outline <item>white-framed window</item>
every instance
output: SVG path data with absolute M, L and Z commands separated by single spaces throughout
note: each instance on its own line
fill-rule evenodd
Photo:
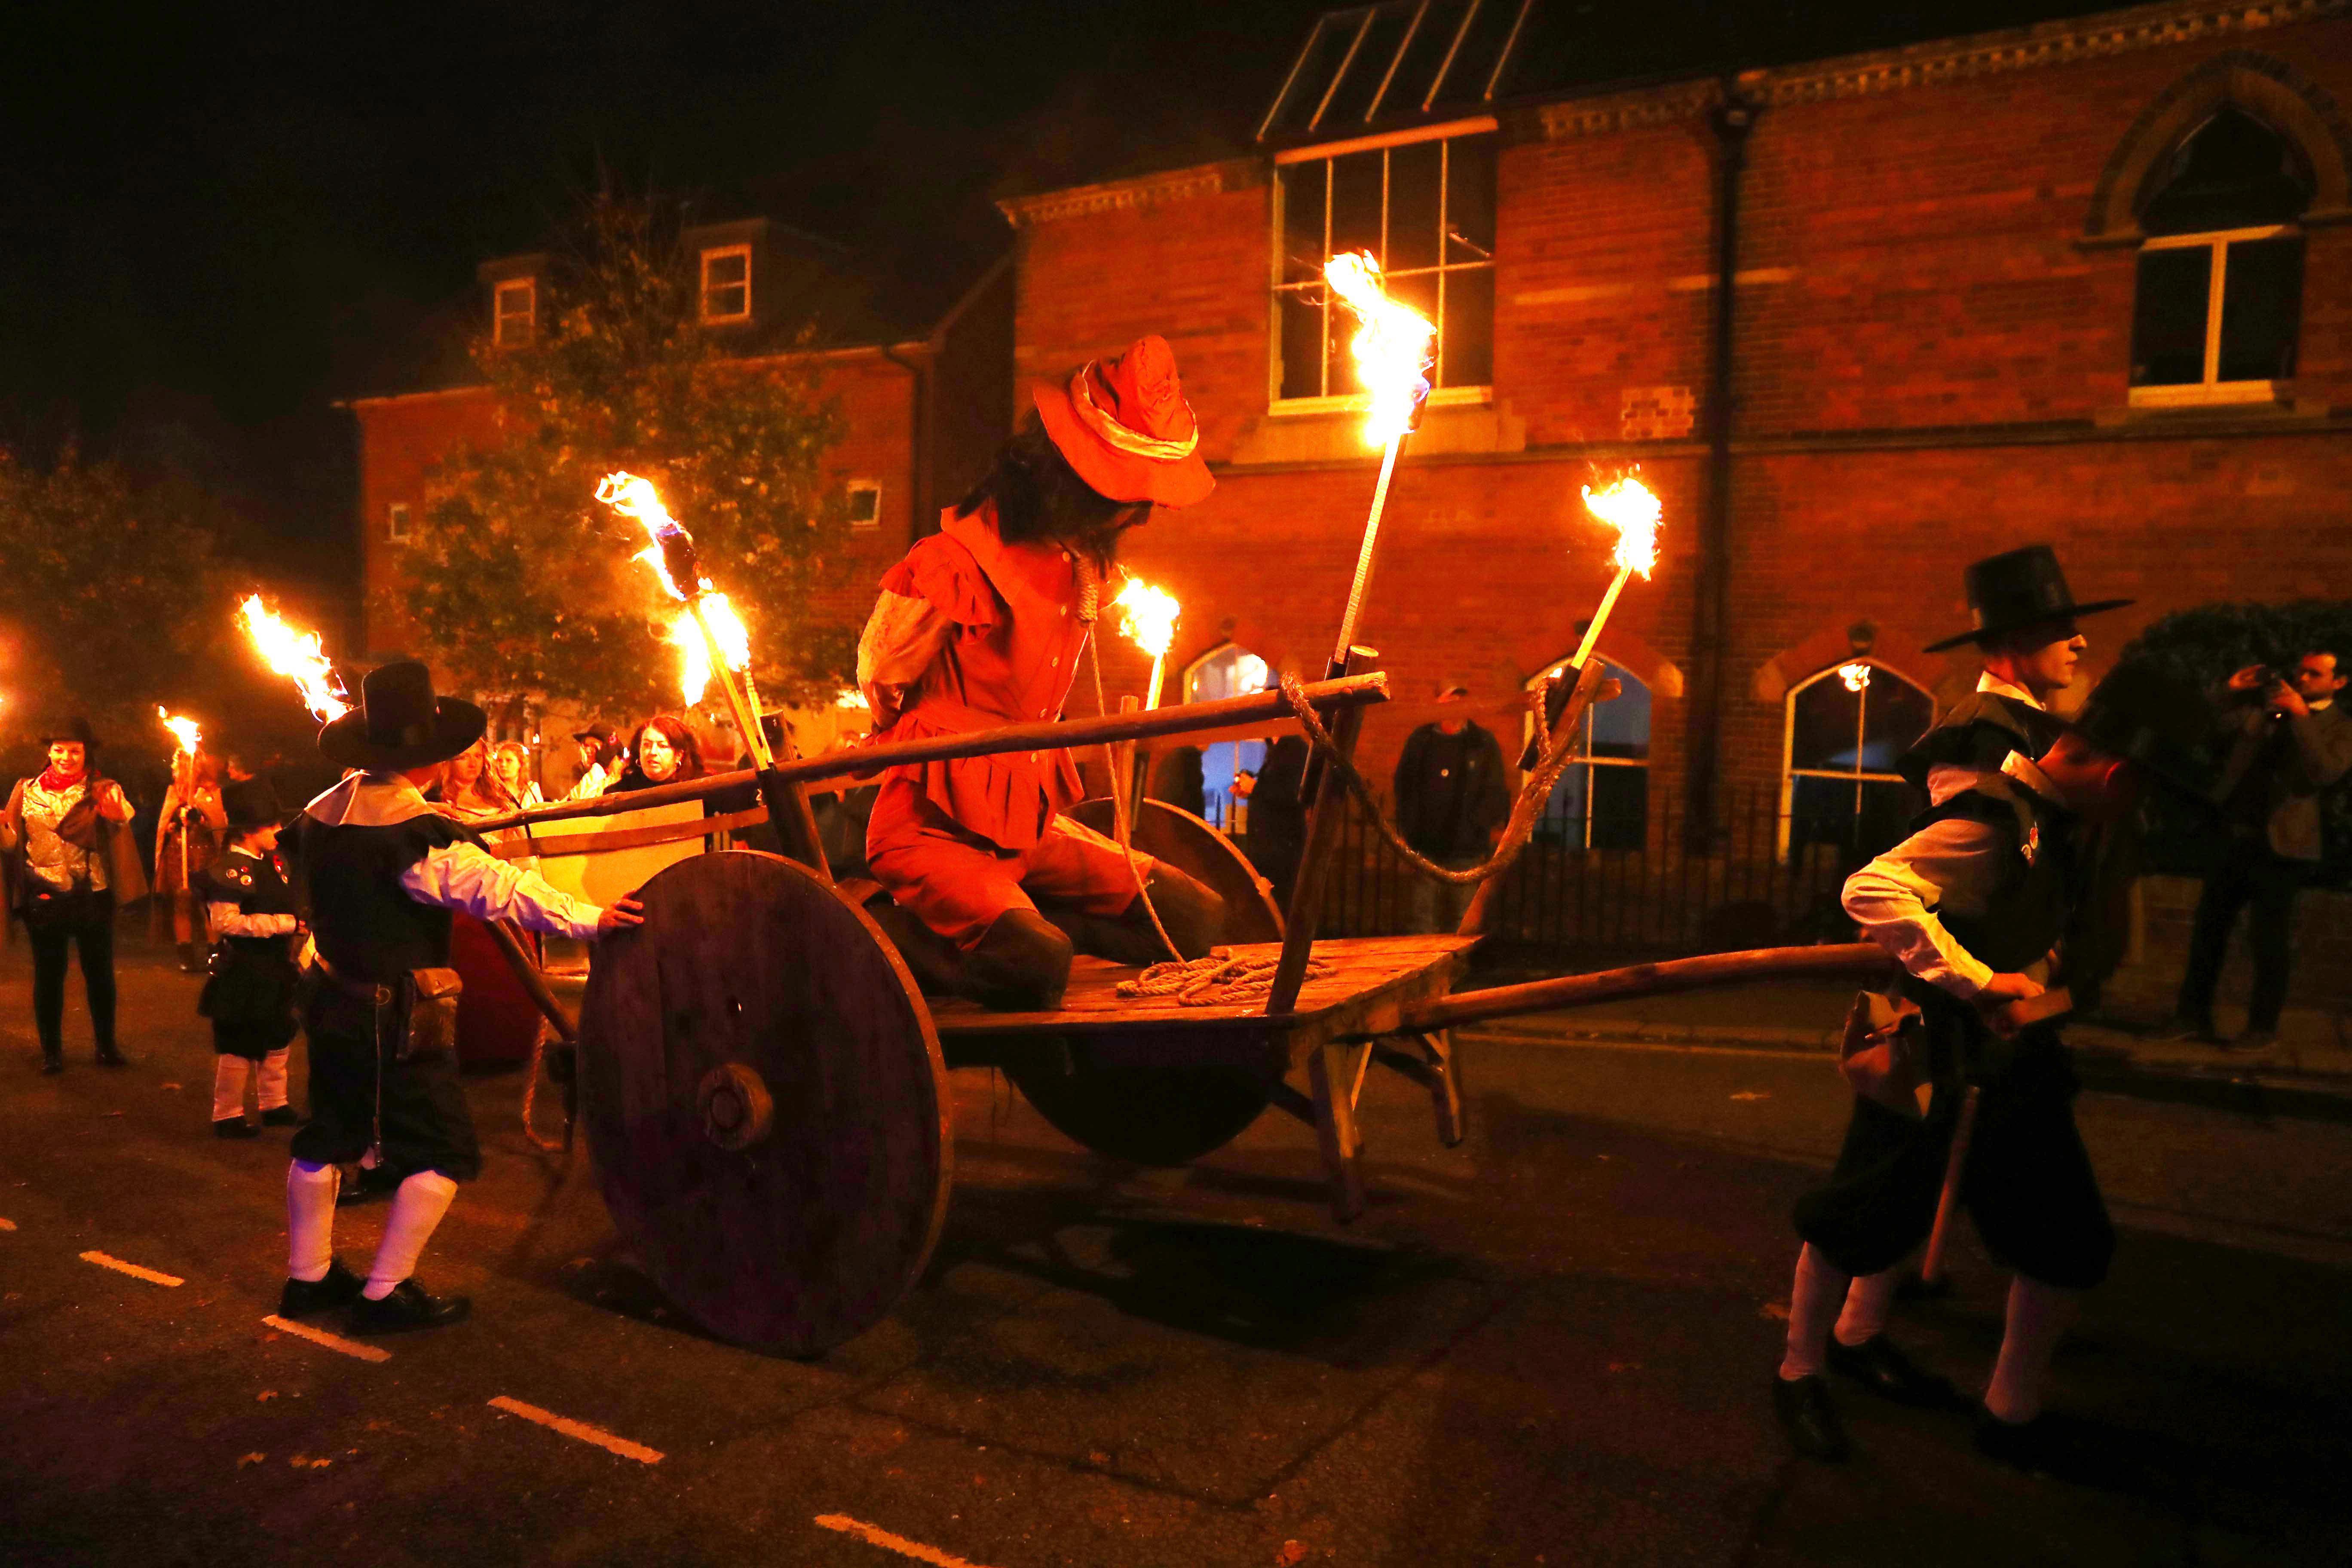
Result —
M 1277 154 L 1274 222 L 1275 350 L 1270 396 L 1286 413 L 1362 406 L 1349 351 L 1356 321 L 1321 281 L 1324 262 L 1341 252 L 1369 251 L 1381 261 L 1389 292 L 1431 319 L 1438 327 L 1432 403 L 1485 401 L 1492 380 L 1495 294 L 1496 122 L 1484 119 Z
M 2271 401 L 2295 372 L 2304 268 L 2304 237 L 2298 220 L 2311 199 L 2311 178 L 2295 145 L 2242 110 L 2226 105 L 2192 131 L 2159 169 L 2138 216 L 2147 238 L 2138 255 L 2133 321 L 2130 403 L 2157 407 Z
M 394 501 L 387 504 L 386 514 L 385 537 L 390 543 L 404 543 L 411 540 L 411 510 L 409 502 Z
M 863 530 L 878 528 L 881 517 L 881 487 L 877 482 L 867 480 L 853 480 L 846 487 L 848 521 L 852 528 Z
M 721 323 L 750 321 L 751 314 L 751 247 L 747 243 L 702 249 L 700 253 L 700 321 L 705 323 Z
M 1917 803 L 1911 786 L 1894 771 L 1895 763 L 1933 724 L 1936 705 L 1930 692 L 1883 663 L 1861 658 L 1821 671 L 1797 685 L 1787 696 L 1780 843 L 1784 853 L 1799 857 L 1820 846 L 1843 861 L 1859 859 L 1893 845 Z
M 1620 664 L 1602 658 L 1607 673 L 1620 681 L 1623 693 L 1614 700 L 1591 705 L 1579 720 L 1571 763 L 1554 787 L 1535 831 L 1538 838 L 1577 849 L 1640 849 L 1646 844 L 1650 747 L 1653 707 L 1649 686 Z M 1525 682 L 1529 693 L 1543 693 L 1551 677 L 1566 667 L 1564 659 Z M 1524 720 L 1522 746 L 1534 738 L 1533 712 Z
M 1234 786 L 1242 776 L 1255 777 L 1263 766 L 1268 744 L 1262 740 L 1219 741 L 1201 748 L 1204 819 L 1233 835 L 1245 829 L 1245 798 Z M 1185 701 L 1208 701 L 1265 690 L 1271 676 L 1265 659 L 1229 641 L 1210 650 L 1185 668 L 1182 687 Z
M 494 342 L 500 347 L 530 343 L 535 335 L 536 282 L 531 277 L 499 281 L 493 285 L 493 315 Z

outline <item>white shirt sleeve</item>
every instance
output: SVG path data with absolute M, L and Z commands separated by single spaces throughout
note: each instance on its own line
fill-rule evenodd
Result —
M 1965 999 L 1973 999 L 1995 973 L 1959 944 L 1938 918 L 1938 910 L 1974 915 L 1984 910 L 2000 870 L 1998 857 L 2008 840 L 1995 826 L 1955 816 L 1933 823 L 1852 875 L 1843 886 L 1843 905 L 1865 935 L 1900 961 L 1909 973 Z
M 955 624 L 927 598 L 897 595 L 887 590 L 880 593 L 860 637 L 856 677 L 878 731 L 894 721 L 901 709 L 905 692 L 918 683 L 950 637 Z
M 209 927 L 215 935 L 256 938 L 272 937 L 291 934 L 298 925 L 298 917 L 291 913 L 246 914 L 234 902 L 210 901 L 206 906 Z
M 419 902 L 465 912 L 483 920 L 512 920 L 533 931 L 593 941 L 603 909 L 556 889 L 535 871 L 522 869 L 492 856 L 472 844 L 460 842 L 434 849 L 402 874 L 401 886 Z

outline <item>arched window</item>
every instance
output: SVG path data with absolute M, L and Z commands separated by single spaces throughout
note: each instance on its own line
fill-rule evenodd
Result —
M 1267 746 L 1264 741 L 1219 741 L 1201 749 L 1204 818 L 1228 831 L 1239 831 L 1238 796 L 1234 788 L 1237 775 L 1255 775 L 1262 765 Z M 1183 691 L 1186 701 L 1203 701 L 1254 693 L 1265 689 L 1271 676 L 1265 660 L 1229 642 L 1215 647 L 1185 668 Z
M 2312 201 L 2315 177 L 2295 143 L 2235 105 L 2224 104 L 2189 132 L 2150 172 L 2137 215 L 2146 240 L 2139 254 L 2132 340 L 2131 402 L 2156 406 L 2271 400 L 2294 373 L 2303 283 L 2304 241 L 2298 221 Z
M 1874 853 L 1899 840 L 1903 825 L 1916 805 L 1911 788 L 1893 770 L 1895 761 L 1933 724 L 1935 701 L 1927 691 L 1881 663 L 1859 660 L 1821 671 L 1788 694 L 1781 822 L 1783 847 L 1794 855 L 1814 845 L 1835 846 L 1842 858 Z
M 1641 848 L 1646 841 L 1648 767 L 1653 700 L 1648 686 L 1620 664 L 1602 659 L 1608 674 L 1620 681 L 1624 690 L 1619 699 L 1590 707 L 1580 721 L 1574 759 L 1554 788 L 1535 832 L 1540 838 L 1576 848 Z M 1565 667 L 1565 659 L 1526 682 L 1528 691 L 1542 692 L 1550 676 Z M 1526 721 L 1525 734 L 1533 737 L 1533 714 Z

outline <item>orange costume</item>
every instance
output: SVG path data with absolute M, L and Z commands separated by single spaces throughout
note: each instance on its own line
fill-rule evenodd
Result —
M 1059 717 L 1103 597 L 1096 557 L 1051 535 L 1007 540 L 996 493 L 984 485 L 978 500 L 944 512 L 940 534 L 920 540 L 886 576 L 859 647 L 858 680 L 877 721 L 876 740 L 913 740 Z M 1066 749 L 904 765 L 887 770 L 867 828 L 870 873 L 899 905 L 967 954 L 1010 912 L 1038 920 L 1037 900 L 1090 917 L 1120 917 L 1136 900 L 1137 873 L 1150 879 L 1155 902 L 1173 873 L 1139 854 L 1132 872 L 1118 845 L 1060 814 L 1083 796 L 1077 769 Z M 1030 436 L 1033 454 L 1064 463 L 1097 505 L 1189 504 L 1213 485 L 1194 450 L 1198 432 L 1164 341 L 1147 337 L 1118 359 L 1090 363 L 1066 387 L 1038 385 L 1034 394 L 1048 450 Z

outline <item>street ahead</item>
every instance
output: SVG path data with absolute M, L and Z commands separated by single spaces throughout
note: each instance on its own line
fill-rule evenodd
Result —
M 1143 1564 L 2254 1563 L 2343 1561 L 2352 1440 L 2352 1125 L 2099 1094 L 2081 1114 L 2125 1238 L 2116 1273 L 2059 1358 L 2056 1405 L 2087 1424 L 2098 1484 L 2024 1479 L 1977 1458 L 1962 1418 L 1843 1400 L 1861 1454 L 1843 1470 L 1792 1460 L 1766 1404 L 1793 1254 L 1786 1210 L 1834 1150 L 1845 1097 L 1826 1058 L 1786 1051 L 1573 1046 L 1490 1037 L 1465 1042 L 1473 1136 L 1455 1152 L 1435 1147 L 1421 1092 L 1383 1074 L 1366 1087 L 1373 1208 L 1353 1227 L 1328 1221 L 1311 1134 L 1276 1114 L 1192 1171 L 1137 1173 L 1076 1152 L 987 1073 L 958 1074 L 956 1195 L 924 1285 L 877 1330 L 816 1363 L 769 1359 L 698 1336 L 628 1266 L 604 1215 L 586 1158 L 536 1154 L 519 1132 L 520 1074 L 471 1080 L 489 1161 L 425 1256 L 424 1282 L 476 1299 L 471 1323 L 380 1343 L 374 1361 L 266 1325 L 283 1274 L 284 1131 L 239 1144 L 208 1135 L 211 1056 L 188 980 L 133 947 L 124 968 L 126 1071 L 93 1068 L 76 981 L 65 1078 L 37 1077 L 22 945 L 0 963 L 0 1560 L 12 1563 L 808 1563 Z M 1967 1239 L 1950 1299 L 1904 1308 L 1897 1336 L 1955 1378 L 1980 1379 L 1998 1336 L 2001 1279 Z M 338 1250 L 364 1269 L 382 1206 L 344 1212 Z

